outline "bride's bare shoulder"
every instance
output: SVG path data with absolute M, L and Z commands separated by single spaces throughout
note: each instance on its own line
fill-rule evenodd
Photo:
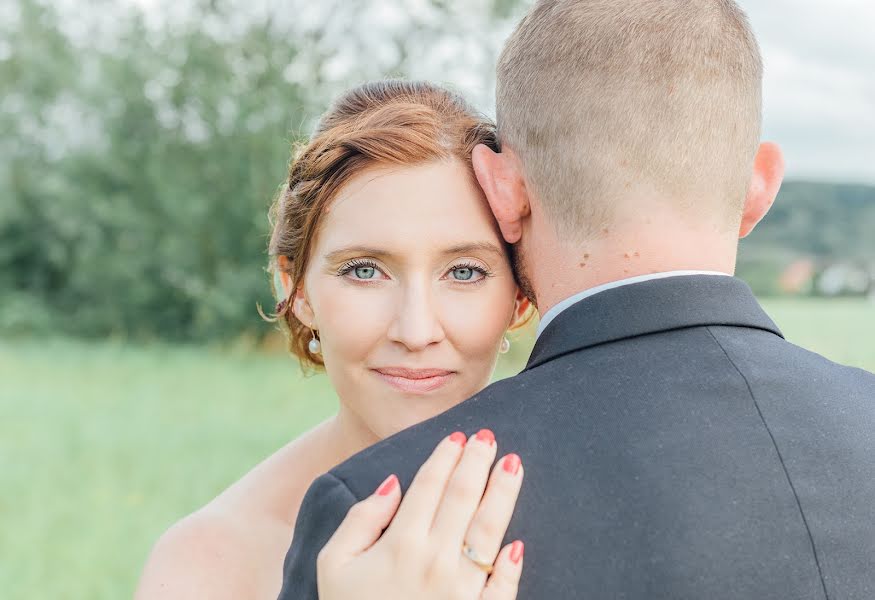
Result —
M 214 502 L 231 512 L 250 515 L 255 514 L 267 517 L 293 527 L 303 496 L 313 480 L 336 464 L 334 443 L 330 433 L 330 422 L 326 421 L 294 439 L 257 465 L 217 497 Z
M 277 595 L 281 584 L 282 563 L 293 533 L 294 522 L 303 496 L 313 479 L 331 467 L 329 440 L 324 423 L 287 444 L 257 465 L 205 506 L 174 524 L 156 542 L 145 565 L 136 596 L 137 600 L 152 598 L 188 598 L 192 597 L 233 598 Z

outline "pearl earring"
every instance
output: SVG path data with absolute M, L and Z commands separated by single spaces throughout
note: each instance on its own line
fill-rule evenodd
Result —
M 312 338 L 308 344 L 308 349 L 311 354 L 317 355 L 321 354 L 321 343 L 316 337 L 315 331 L 311 327 Z
M 499 353 L 504 354 L 508 353 L 510 349 L 511 345 L 510 340 L 505 335 L 501 341 L 499 349 Z

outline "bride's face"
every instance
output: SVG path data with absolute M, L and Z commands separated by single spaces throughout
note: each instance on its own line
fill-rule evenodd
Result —
M 455 161 L 429 163 L 423 166 L 371 169 L 350 180 L 324 213 L 308 267 L 293 307 L 298 318 L 318 331 L 327 374 L 346 408 L 354 411 L 375 434 L 384 437 L 440 413 L 482 389 L 490 379 L 503 335 L 522 306 L 512 271 L 488 205 L 463 164 Z

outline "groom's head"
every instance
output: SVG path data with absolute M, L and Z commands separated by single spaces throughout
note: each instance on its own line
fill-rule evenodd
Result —
M 517 162 L 527 192 L 562 239 L 579 244 L 614 230 L 622 219 L 662 211 L 691 222 L 699 220 L 718 230 L 745 234 L 756 221 L 751 214 L 742 219 L 749 198 L 760 136 L 762 62 L 756 41 L 745 16 L 733 0 L 540 0 L 507 41 L 498 63 L 496 96 L 499 133 L 503 147 Z M 519 233 L 511 221 L 502 222 L 500 207 L 496 214 L 507 238 Z M 480 177 L 494 158 L 480 154 L 474 158 Z M 495 181 L 483 185 L 492 204 Z M 780 163 L 777 148 L 764 148 Z

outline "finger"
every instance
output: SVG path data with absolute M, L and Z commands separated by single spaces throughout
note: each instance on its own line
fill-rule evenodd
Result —
M 481 595 L 481 600 L 514 600 L 517 596 L 519 582 L 523 565 L 524 543 L 518 540 L 504 547 L 497 558 L 492 572 Z
M 482 498 L 489 474 L 490 467 L 495 457 L 496 449 L 494 434 L 489 429 L 482 429 L 469 441 L 448 484 L 433 524 L 432 530 L 443 548 L 459 551 L 463 543 L 463 538 Z
M 397 477 L 393 473 L 383 482 L 372 495 L 352 506 L 338 528 L 320 553 L 320 559 L 323 563 L 340 564 L 370 548 L 378 539 L 395 514 L 401 499 L 400 485 Z
M 391 535 L 399 531 L 406 532 L 415 531 L 426 533 L 431 524 L 447 483 L 461 456 L 466 442 L 466 435 L 461 432 L 454 432 L 439 443 L 429 458 L 423 463 L 407 491 L 387 534 Z
M 523 479 L 523 470 L 519 456 L 515 454 L 508 454 L 501 460 L 494 467 L 485 493 L 465 535 L 464 542 L 478 553 L 486 561 L 497 555 L 513 513 Z

